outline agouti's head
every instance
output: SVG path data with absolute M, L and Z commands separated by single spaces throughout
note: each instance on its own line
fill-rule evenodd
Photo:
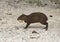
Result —
M 25 14 L 23 14 L 16 19 L 21 22 L 21 21 L 25 21 L 27 17 Z

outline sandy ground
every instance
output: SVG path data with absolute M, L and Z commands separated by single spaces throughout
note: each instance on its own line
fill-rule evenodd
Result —
M 14 8 L 13 6 L 9 6 L 6 2 L 2 1 L 1 3 L 0 1 L 0 42 L 60 42 L 60 9 L 56 9 L 44 7 L 33 7 L 29 6 L 21 5 L 21 7 L 15 8 L 17 7 Z M 29 29 L 25 29 L 23 28 L 27 25 L 26 24 L 25 22 L 20 23 L 17 21 L 17 17 L 18 17 L 23 13 L 27 15 L 28 15 L 33 12 L 42 12 L 46 14 L 48 18 L 48 20 L 49 26 L 47 31 L 44 29 L 42 28 L 46 27 L 41 24 L 37 23 L 32 24 L 27 28 Z M 32 33 L 32 31 L 36 31 L 38 33 Z M 49 15 L 52 15 L 54 17 L 49 17 Z

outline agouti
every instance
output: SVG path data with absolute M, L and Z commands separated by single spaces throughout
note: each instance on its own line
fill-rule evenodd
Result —
M 48 30 L 48 25 L 47 20 L 48 20 L 47 16 L 43 13 L 39 12 L 33 12 L 35 13 L 30 13 L 32 14 L 28 15 L 23 14 L 17 18 L 18 22 L 20 20 L 22 20 L 28 24 L 26 26 L 25 29 L 32 23 L 36 23 L 39 22 L 44 25 L 46 25 L 46 27 L 44 29 Z

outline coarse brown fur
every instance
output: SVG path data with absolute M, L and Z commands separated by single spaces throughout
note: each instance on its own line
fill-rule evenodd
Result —
M 16 19 L 18 20 L 25 20 L 23 21 L 27 23 L 27 24 L 25 28 L 26 29 L 31 23 L 35 23 L 39 22 L 44 25 L 46 25 L 46 27 L 44 29 L 48 30 L 48 25 L 47 20 L 48 20 L 47 16 L 43 13 L 39 12 L 33 12 L 35 13 L 30 13 L 32 14 L 28 15 L 23 14 Z

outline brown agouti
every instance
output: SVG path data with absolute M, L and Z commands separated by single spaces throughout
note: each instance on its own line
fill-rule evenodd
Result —
M 17 18 L 18 22 L 20 20 L 25 20 L 23 21 L 27 23 L 27 24 L 25 28 L 26 29 L 31 23 L 35 23 L 39 22 L 44 25 L 46 25 L 46 27 L 44 29 L 48 30 L 48 25 L 47 20 L 48 20 L 47 16 L 43 13 L 39 12 L 35 12 L 33 13 L 29 14 L 31 15 L 27 15 L 23 14 Z

